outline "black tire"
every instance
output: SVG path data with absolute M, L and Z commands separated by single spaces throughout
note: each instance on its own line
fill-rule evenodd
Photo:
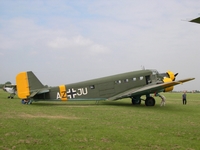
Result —
M 141 103 L 141 99 L 139 98 L 131 98 L 132 100 L 132 104 L 135 105 L 140 105 Z
M 145 101 L 145 105 L 148 106 L 154 106 L 155 104 L 155 99 L 152 97 L 148 97 Z

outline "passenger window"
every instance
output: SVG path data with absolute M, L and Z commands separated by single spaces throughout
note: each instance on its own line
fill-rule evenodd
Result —
M 120 84 L 121 82 L 121 80 L 117 80 L 116 79 L 115 84 Z
M 92 85 L 91 84 L 90 89 L 95 89 L 95 87 L 96 86 Z
M 140 80 L 143 80 L 143 76 L 142 77 L 141 75 Z
M 129 79 L 125 79 L 124 81 L 125 83 L 129 82 Z
M 133 81 L 136 81 L 136 78 L 134 76 Z

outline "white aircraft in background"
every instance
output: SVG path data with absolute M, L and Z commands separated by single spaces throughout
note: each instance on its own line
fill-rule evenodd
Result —
M 10 93 L 10 96 L 9 94 L 8 98 L 13 99 L 16 94 L 17 94 L 17 90 L 16 85 L 9 84 L 5 84 L 3 88 L 4 91 Z

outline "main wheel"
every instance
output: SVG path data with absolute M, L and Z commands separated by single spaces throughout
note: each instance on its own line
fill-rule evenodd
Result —
M 141 100 L 140 97 L 134 97 L 130 98 L 132 99 L 132 104 L 135 105 L 140 105 L 141 104 Z
M 147 97 L 147 99 L 145 101 L 145 105 L 148 106 L 154 106 L 155 104 L 155 99 L 152 97 Z

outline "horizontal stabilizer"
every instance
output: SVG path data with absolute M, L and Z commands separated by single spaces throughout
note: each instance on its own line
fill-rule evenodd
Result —
M 43 89 L 39 90 L 32 92 L 30 96 L 27 97 L 30 98 L 31 98 L 38 94 L 42 94 L 50 92 L 49 91 L 49 89 Z

